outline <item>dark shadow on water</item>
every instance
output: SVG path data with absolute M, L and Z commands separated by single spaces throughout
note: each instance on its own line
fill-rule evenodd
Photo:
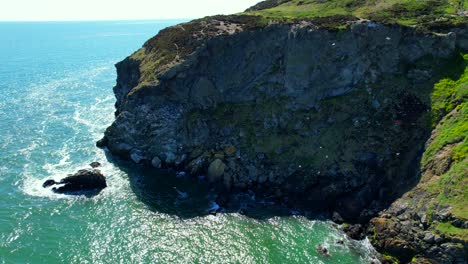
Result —
M 178 174 L 174 170 L 156 169 L 149 166 L 139 165 L 129 161 L 121 159 L 111 154 L 106 149 L 106 154 L 107 160 L 117 166 L 128 175 L 131 188 L 141 202 L 147 205 L 150 210 L 176 216 L 185 219 L 209 215 L 217 211 L 217 213 L 226 213 L 237 212 L 256 219 L 268 219 L 277 216 L 287 216 L 300 213 L 283 206 L 279 205 L 269 201 L 255 199 L 253 194 L 244 193 L 235 197 L 229 205 L 229 209 L 224 208 L 216 210 L 216 200 L 217 196 L 212 188 L 204 178 Z

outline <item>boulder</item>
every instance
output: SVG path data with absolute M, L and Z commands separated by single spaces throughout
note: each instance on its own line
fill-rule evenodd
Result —
M 130 153 L 130 159 L 137 164 L 141 163 L 144 160 L 146 160 L 146 158 L 142 153 L 141 151 L 133 149 Z
M 161 168 L 162 162 L 159 158 L 159 156 L 158 158 L 157 156 L 153 158 L 151 162 L 151 163 L 154 168 L 159 168 L 157 169 Z
M 93 169 L 85 169 L 77 171 L 78 172 L 63 179 L 58 182 L 50 179 L 44 182 L 43 187 L 45 188 L 53 186 L 52 191 L 56 193 L 67 194 L 74 194 L 86 192 L 94 192 L 98 193 L 103 189 L 107 187 L 106 180 L 103 174 L 99 170 Z
M 209 165 L 208 170 L 208 180 L 211 182 L 215 182 L 222 179 L 221 178 L 221 177 L 224 173 L 226 166 L 220 159 L 216 159 Z
M 344 221 L 344 220 L 339 213 L 335 211 L 334 213 L 333 211 L 332 217 L 332 221 L 338 224 L 342 224 Z
M 329 251 L 326 246 L 319 244 L 316 249 L 318 253 L 324 256 L 329 257 L 331 256 Z
M 99 162 L 94 162 L 90 163 L 90 165 L 92 168 L 96 168 L 101 166 L 101 163 Z

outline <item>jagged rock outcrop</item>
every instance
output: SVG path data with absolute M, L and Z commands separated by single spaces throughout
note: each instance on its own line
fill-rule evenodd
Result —
M 118 110 L 116 120 L 106 132 L 107 146 L 113 153 L 134 159 L 150 161 L 156 157 L 170 167 L 177 167 L 195 174 L 205 174 L 210 163 L 219 158 L 227 165 L 221 180 L 231 181 L 236 190 L 261 188 L 267 185 L 272 193 L 313 207 L 336 208 L 346 217 L 359 217 L 363 208 L 372 208 L 372 201 L 385 199 L 395 191 L 390 183 L 397 177 L 403 182 L 410 179 L 426 138 L 430 131 L 423 121 L 429 108 L 429 94 L 423 90 L 431 85 L 431 74 L 456 52 L 456 34 L 438 35 L 420 32 L 400 26 L 387 26 L 369 22 L 355 22 L 346 30 L 318 29 L 313 23 L 303 22 L 298 24 L 276 24 L 253 30 L 242 30 L 242 25 L 232 24 L 228 28 L 238 28 L 238 31 L 218 33 L 200 42 L 193 52 L 158 74 L 153 86 L 138 81 L 138 76 L 142 76 L 142 66 L 133 55 L 117 65 L 119 76 L 115 90 Z M 237 151 L 228 155 L 225 151 L 233 145 Z M 158 47 L 150 47 L 151 39 L 144 48 L 149 51 Z M 197 31 L 185 34 L 197 35 Z
M 83 169 L 72 175 L 66 177 L 58 182 L 52 180 L 48 180 L 44 182 L 43 187 L 48 188 L 52 186 L 52 191 L 56 193 L 65 194 L 94 194 L 98 193 L 103 189 L 107 187 L 105 176 L 97 169 Z
M 114 90 L 116 97 L 116 119 L 99 142 L 113 153 L 141 164 L 184 170 L 192 175 L 207 175 L 210 183 L 216 185 L 224 200 L 228 200 L 229 193 L 253 191 L 261 196 L 274 197 L 277 201 L 312 210 L 334 212 L 345 220 L 365 222 L 418 183 L 420 175 L 426 173 L 420 162 L 425 143 L 431 134 L 433 84 L 457 70 L 453 66 L 462 50 L 468 50 L 467 25 L 432 24 L 422 30 L 395 24 L 383 24 L 346 15 L 309 19 L 284 20 L 278 23 L 257 16 L 241 15 L 210 17 L 167 28 L 151 39 L 138 51 L 117 65 L 118 79 Z M 377 230 L 373 242 L 383 251 L 398 255 L 404 260 L 427 247 L 408 249 L 403 238 L 388 246 L 378 244 L 394 234 L 387 227 L 387 219 L 399 216 L 392 211 L 399 206 L 397 201 L 387 212 L 388 216 L 372 219 L 370 230 Z M 248 11 L 256 11 L 278 5 L 285 1 L 268 1 Z M 437 236 L 428 235 L 414 241 L 440 241 Z M 453 249 L 451 244 L 441 251 L 446 255 Z M 422 19 L 430 16 L 423 12 Z M 420 256 L 432 256 L 426 252 Z

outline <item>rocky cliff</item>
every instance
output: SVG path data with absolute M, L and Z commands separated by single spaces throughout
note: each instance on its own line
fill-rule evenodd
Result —
M 466 212 L 461 201 L 461 212 L 440 225 L 455 225 L 463 233 L 440 240 L 433 234 L 438 226 L 432 216 L 416 213 L 431 209 L 435 212 L 450 211 L 450 204 L 437 203 L 431 207 L 424 200 L 434 195 L 423 185 L 453 168 L 462 173 L 455 181 L 459 184 L 466 183 L 466 168 L 455 164 L 464 164 L 465 158 L 463 150 L 447 158 L 443 154 L 454 148 L 465 148 L 466 137 L 449 140 L 438 132 L 452 116 L 462 116 L 461 124 L 467 119 L 462 103 L 466 94 L 444 106 L 448 99 L 437 97 L 435 91 L 451 96 L 466 88 L 447 88 L 439 83 L 446 78 L 460 79 L 466 63 L 460 53 L 468 48 L 468 35 L 463 13 L 427 22 L 442 7 L 437 4 L 414 20 L 415 25 L 409 26 L 405 6 L 388 6 L 386 12 L 397 10 L 404 15 L 390 19 L 375 10 L 372 14 L 373 21 L 361 18 L 368 3 L 363 1 L 267 1 L 239 15 L 210 17 L 167 28 L 145 43 L 141 49 L 117 65 L 118 79 L 114 91 L 116 95 L 116 119 L 98 145 L 105 146 L 113 153 L 143 164 L 186 171 L 192 175 L 204 175 L 220 194 L 223 205 L 228 206 L 233 194 L 249 191 L 292 206 L 317 211 L 338 212 L 345 220 L 365 222 L 406 192 L 411 191 L 370 223 L 369 232 L 378 248 L 406 262 L 419 255 L 447 263 L 463 263 L 466 252 Z M 345 11 L 319 18 L 313 14 L 317 5 L 328 7 L 329 2 L 335 2 L 335 8 L 342 4 Z M 310 15 L 280 16 L 282 8 L 288 12 L 295 7 L 301 12 L 311 9 Z M 414 226 L 416 234 L 425 234 L 413 243 L 411 229 L 396 229 L 395 225 Z M 397 241 L 385 243 L 393 231 L 401 234 Z M 425 203 L 422 207 L 410 206 L 412 200 Z M 427 220 L 416 223 L 415 214 Z M 431 245 L 415 246 L 420 240 Z M 440 250 L 432 255 L 432 245 Z M 438 143 L 429 154 L 433 142 Z M 461 127 L 462 134 L 466 134 L 466 127 Z

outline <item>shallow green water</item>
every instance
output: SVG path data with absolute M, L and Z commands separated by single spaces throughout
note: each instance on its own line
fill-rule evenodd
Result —
M 160 29 L 178 21 L 137 21 L 131 22 L 43 23 L 0 23 L 0 121 L 0 263 L 367 263 L 372 251 L 368 243 L 349 241 L 327 222 L 313 221 L 301 216 L 276 216 L 260 212 L 257 219 L 235 214 L 206 215 L 211 198 L 205 187 L 190 179 L 177 179 L 173 176 L 154 171 L 143 171 L 130 165 L 123 170 L 110 162 L 103 151 L 95 148 L 94 143 L 112 121 L 115 101 L 112 91 L 116 76 L 113 64 L 124 58 Z M 43 181 L 51 177 L 57 179 L 87 166 L 92 161 L 101 161 L 110 186 L 94 198 L 72 197 L 54 194 L 40 187 Z M 319 256 L 316 252 L 317 244 L 326 244 L 330 250 L 332 257 Z M 190 199 L 183 199 L 173 187 L 188 194 Z M 344 240 L 344 245 L 337 244 L 337 240 Z

